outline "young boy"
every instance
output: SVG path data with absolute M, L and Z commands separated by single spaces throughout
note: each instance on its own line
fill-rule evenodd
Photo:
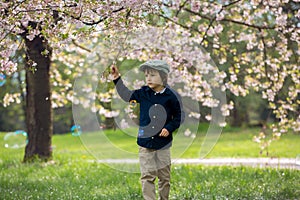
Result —
M 141 173 L 141 179 L 143 196 L 145 200 L 152 200 L 156 199 L 155 186 L 154 182 L 157 176 L 159 180 L 158 185 L 159 195 L 162 200 L 168 199 L 170 187 L 170 168 L 171 164 L 170 149 L 172 142 L 172 134 L 180 125 L 184 117 L 181 100 L 178 94 L 167 85 L 167 79 L 169 71 L 169 66 L 165 61 L 159 60 L 151 60 L 142 64 L 139 69 L 145 73 L 146 86 L 141 87 L 140 89 L 131 91 L 125 86 L 116 67 L 112 66 L 111 70 L 118 93 L 123 100 L 130 102 L 135 102 L 140 103 L 140 115 L 139 128 L 137 140 L 137 144 L 139 145 L 139 158 Z

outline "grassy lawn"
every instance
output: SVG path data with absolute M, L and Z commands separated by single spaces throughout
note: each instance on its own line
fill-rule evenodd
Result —
M 118 151 L 125 152 L 124 155 L 135 155 L 137 148 L 134 137 L 119 131 L 108 131 L 104 134 L 94 133 L 81 137 L 75 137 L 70 134 L 53 136 L 53 143 L 54 163 L 43 163 L 22 164 L 23 149 L 14 149 L 4 148 L 4 133 L 0 133 L 0 199 L 106 199 L 142 199 L 138 173 L 123 172 L 108 165 L 90 162 L 87 160 L 98 158 L 118 158 Z M 299 199 L 300 193 L 300 171 L 285 169 L 258 168 L 244 167 L 213 167 L 197 165 L 177 165 L 172 165 L 172 182 L 170 199 L 288 199 Z M 243 130 L 225 130 L 208 157 L 260 157 L 258 145 L 251 141 L 252 136 L 257 133 L 255 129 Z M 295 157 L 299 152 L 299 135 L 286 135 L 280 140 L 274 142 L 269 149 L 270 155 L 278 157 Z M 176 136 L 179 144 L 187 144 L 188 148 L 179 154 L 186 158 L 196 158 L 199 154 L 199 149 L 203 140 L 203 134 L 192 139 Z M 135 164 L 123 164 L 130 168 L 139 167 Z M 96 151 L 102 151 L 98 155 Z M 172 147 L 176 148 L 177 143 Z M 187 146 L 183 145 L 182 150 Z
M 125 200 L 142 199 L 138 173 L 129 173 L 118 171 L 101 164 L 84 162 L 84 160 L 73 160 L 66 157 L 56 160 L 56 164 L 23 164 L 18 161 L 9 161 L 1 162 L 0 199 L 24 200 L 29 199 L 104 199 Z M 268 168 L 262 169 L 257 168 L 235 167 L 206 167 L 198 165 L 173 165 L 172 170 L 172 183 L 170 199 L 178 200 L 179 199 L 254 199 L 298 199 L 300 195 L 300 184 L 299 186 L 300 172 L 293 170 L 277 170 Z
M 133 129 L 123 131 L 119 130 L 108 130 L 104 132 L 85 133 L 78 137 L 72 136 L 71 134 L 55 135 L 54 134 L 52 142 L 53 154 L 55 158 L 58 158 L 66 156 L 73 159 L 97 159 L 120 158 L 137 158 L 137 147 L 135 134 L 137 130 Z M 260 129 L 241 129 L 225 128 L 216 143 L 211 144 L 212 151 L 205 157 L 209 158 L 224 157 L 246 158 L 249 157 L 262 157 L 295 158 L 300 152 L 300 135 L 291 134 L 283 135 L 280 140 L 274 141 L 271 144 L 268 150 L 269 154 L 267 156 L 265 151 L 260 155 L 260 148 L 259 144 L 252 141 L 253 136 L 257 135 Z M 204 128 L 195 138 L 187 137 L 182 134 L 175 135 L 172 150 L 172 158 L 199 158 L 199 153 L 206 133 Z M 3 140 L 5 133 L 0 133 L 0 143 L 1 153 L 9 152 L 11 158 L 22 159 L 23 153 L 23 149 L 14 149 L 4 148 L 4 140 Z M 2 160 L 6 159 L 1 156 Z
M 89 157 L 98 159 L 117 158 L 137 158 L 137 150 L 138 150 L 135 136 L 136 130 L 132 129 L 123 131 L 117 130 L 115 131 L 109 130 L 104 133 L 90 133 L 84 134 L 80 137 L 75 137 L 70 135 L 57 135 L 53 137 L 54 154 L 56 155 L 69 154 L 74 157 L 81 156 Z M 291 134 L 285 135 L 279 140 L 272 142 L 268 150 L 269 154 L 267 156 L 265 151 L 260 155 L 260 148 L 259 144 L 252 141 L 253 136 L 257 135 L 260 129 L 224 129 L 218 141 L 211 145 L 212 149 L 210 153 L 206 157 L 210 158 L 221 157 L 234 157 L 238 158 L 257 157 L 279 157 L 295 158 L 300 152 L 300 135 Z M 203 131 L 194 138 L 183 136 L 183 134 L 174 136 L 174 140 L 172 150 L 172 158 L 199 158 L 200 154 L 201 146 L 205 137 L 206 132 Z

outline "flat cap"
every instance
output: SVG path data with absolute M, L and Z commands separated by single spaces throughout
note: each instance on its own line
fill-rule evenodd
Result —
M 161 71 L 167 74 L 168 74 L 170 70 L 169 66 L 166 61 L 160 60 L 150 60 L 146 62 L 142 64 L 141 63 L 139 70 L 141 71 L 145 71 L 145 68 L 149 67 L 150 68 Z

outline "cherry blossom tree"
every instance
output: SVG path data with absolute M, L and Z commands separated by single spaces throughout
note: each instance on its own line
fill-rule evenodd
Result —
M 197 101 L 202 105 L 211 108 L 219 106 L 223 116 L 228 116 L 235 105 L 233 100 L 221 105 L 213 96 L 214 89 L 218 88 L 235 96 L 244 97 L 254 90 L 269 102 L 269 106 L 279 121 L 269 127 L 272 131 L 272 138 L 277 138 L 290 129 L 296 132 L 300 131 L 299 100 L 300 85 L 299 80 L 299 25 L 300 12 L 298 1 L 278 0 L 267 1 L 257 0 L 245 1 L 241 0 L 231 1 L 226 0 L 210 1 L 179 0 L 151 1 L 134 0 L 130 1 L 73 1 L 7 1 L 1 2 L 1 30 L 0 34 L 1 54 L 0 71 L 8 75 L 14 72 L 18 66 L 11 59 L 18 48 L 26 48 L 27 96 L 27 124 L 29 139 L 25 154 L 25 161 L 37 155 L 47 159 L 51 157 L 50 145 L 52 132 L 51 123 L 51 107 L 62 106 L 68 101 L 85 106 L 106 117 L 115 117 L 118 113 L 106 108 L 101 103 L 92 106 L 90 101 L 74 96 L 72 89 L 72 81 L 61 78 L 63 73 L 73 74 L 73 79 L 89 72 L 99 79 L 99 74 L 88 69 L 96 63 L 104 70 L 113 62 L 120 63 L 124 60 L 133 60 L 144 61 L 148 59 L 165 59 L 172 67 L 169 84 L 176 84 L 179 78 L 183 79 L 185 87 L 178 90 L 181 95 Z M 105 91 L 100 90 L 95 94 L 100 102 L 109 102 L 114 94 L 111 90 Z M 265 146 L 270 142 L 264 140 L 268 124 L 255 140 Z M 197 113 L 190 113 L 190 116 L 211 120 L 211 116 L 201 116 Z M 60 87 L 59 92 L 50 90 L 51 81 L 56 86 Z M 90 85 L 82 88 L 87 93 L 91 91 Z M 65 70 L 58 70 L 63 65 Z M 211 58 L 215 63 L 211 63 Z
M 128 28 L 138 21 L 144 11 L 151 12 L 156 3 L 151 1 L 45 1 L 30 1 L 22 0 L 20 1 L 1 1 L 0 5 L 1 17 L 1 30 L 0 34 L 1 54 L 1 58 L 0 71 L 9 75 L 15 71 L 17 66 L 11 59 L 18 48 L 25 48 L 26 52 L 26 62 L 25 66 L 26 72 L 26 122 L 29 142 L 26 147 L 25 152 L 24 161 L 29 161 L 37 157 L 47 161 L 52 156 L 50 151 L 52 131 L 52 120 L 51 101 L 52 97 L 50 87 L 50 71 L 52 58 L 53 54 L 57 54 L 66 47 L 65 45 L 82 37 L 88 37 L 92 31 L 109 28 L 111 29 Z
M 277 120 L 269 125 L 267 121 L 263 123 L 261 131 L 258 136 L 254 137 L 254 141 L 260 143 L 263 150 L 273 141 L 289 131 L 300 132 L 299 97 L 299 77 L 300 69 L 299 65 L 300 17 L 300 3 L 296 1 L 244 1 L 240 0 L 234 1 L 181 1 L 162 1 L 160 13 L 147 14 L 148 25 L 134 32 L 126 45 L 131 46 L 121 55 L 125 58 L 142 60 L 155 59 L 164 59 L 170 63 L 173 69 L 170 81 L 174 83 L 180 79 L 184 78 L 186 87 L 179 90 L 180 94 L 197 100 L 204 106 L 212 108 L 217 106 L 217 101 L 213 100 L 213 90 L 220 87 L 225 92 L 229 92 L 236 97 L 245 97 L 252 91 L 260 94 L 262 99 L 266 99 Z M 234 99 L 226 104 L 219 105 L 223 115 L 228 117 L 235 104 Z M 210 57 L 217 65 L 209 64 Z M 211 119 L 210 115 L 202 117 L 206 119 Z M 215 74 L 207 79 L 209 73 Z
M 189 35 L 190 40 L 198 40 L 210 53 L 219 67 L 225 69 L 226 76 L 223 76 L 224 90 L 229 91 L 236 96 L 246 96 L 252 90 L 261 94 L 262 98 L 266 99 L 279 122 L 271 125 L 272 135 L 271 139 L 265 140 L 267 123 L 263 128 L 260 136 L 253 138 L 258 142 L 262 144 L 262 148 L 266 147 L 272 140 L 278 138 L 290 129 L 295 132 L 299 132 L 299 124 L 300 120 L 299 109 L 299 67 L 300 11 L 300 6 L 299 1 L 243 1 L 239 0 L 235 1 L 228 1 L 214 1 L 200 3 L 199 1 L 174 1 L 166 2 L 164 5 L 167 12 L 162 13 L 161 17 L 174 26 L 180 27 L 189 31 Z M 188 64 L 192 59 L 186 59 Z M 173 10 L 171 15 L 169 10 Z

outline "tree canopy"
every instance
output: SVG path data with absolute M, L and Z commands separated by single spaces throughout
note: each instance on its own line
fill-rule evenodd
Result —
M 52 86 L 61 88 L 52 92 L 51 99 L 53 108 L 65 105 L 69 101 L 89 107 L 102 116 L 111 117 L 118 114 L 103 105 L 111 100 L 114 93 L 110 90 L 106 91 L 99 89 L 94 93 L 100 103 L 92 107 L 85 98 L 77 98 L 72 89 L 72 81 L 88 73 L 97 78 L 112 63 L 121 64 L 125 60 L 136 60 L 141 62 L 150 59 L 164 59 L 171 65 L 170 84 L 177 84 L 179 79 L 185 84 L 178 91 L 182 96 L 190 98 L 209 108 L 219 107 L 223 116 L 228 116 L 235 106 L 235 97 L 246 97 L 252 90 L 268 101 L 268 105 L 278 120 L 270 126 L 275 139 L 290 129 L 296 132 L 300 132 L 299 98 L 300 86 L 299 51 L 300 33 L 300 3 L 296 0 L 252 0 L 248 1 L 240 0 L 231 1 L 227 0 L 206 1 L 182 0 L 165 0 L 161 1 L 147 0 L 130 0 L 96 1 L 92 0 L 56 1 L 32 1 L 1 1 L 0 6 L 1 17 L 0 26 L 0 55 L 1 59 L 0 72 L 9 76 L 22 66 L 14 58 L 18 49 L 28 47 L 23 41 L 32 41 L 38 37 L 48 44 L 41 52 L 42 56 L 51 58 L 51 76 Z M 228 95 L 229 101 L 221 105 L 219 101 L 214 98 L 214 92 L 217 88 Z M 26 70 L 34 73 L 40 66 L 26 54 L 27 58 Z M 92 86 L 86 85 L 81 89 L 88 93 Z M 196 118 L 200 117 L 199 113 L 191 112 L 190 115 Z M 205 115 L 204 119 L 211 120 L 211 115 Z M 102 76 L 105 83 L 109 77 Z M 18 98 L 18 95 L 12 94 L 12 98 Z M 257 142 L 262 138 L 257 137 Z M 137 85 L 142 83 L 137 81 Z

